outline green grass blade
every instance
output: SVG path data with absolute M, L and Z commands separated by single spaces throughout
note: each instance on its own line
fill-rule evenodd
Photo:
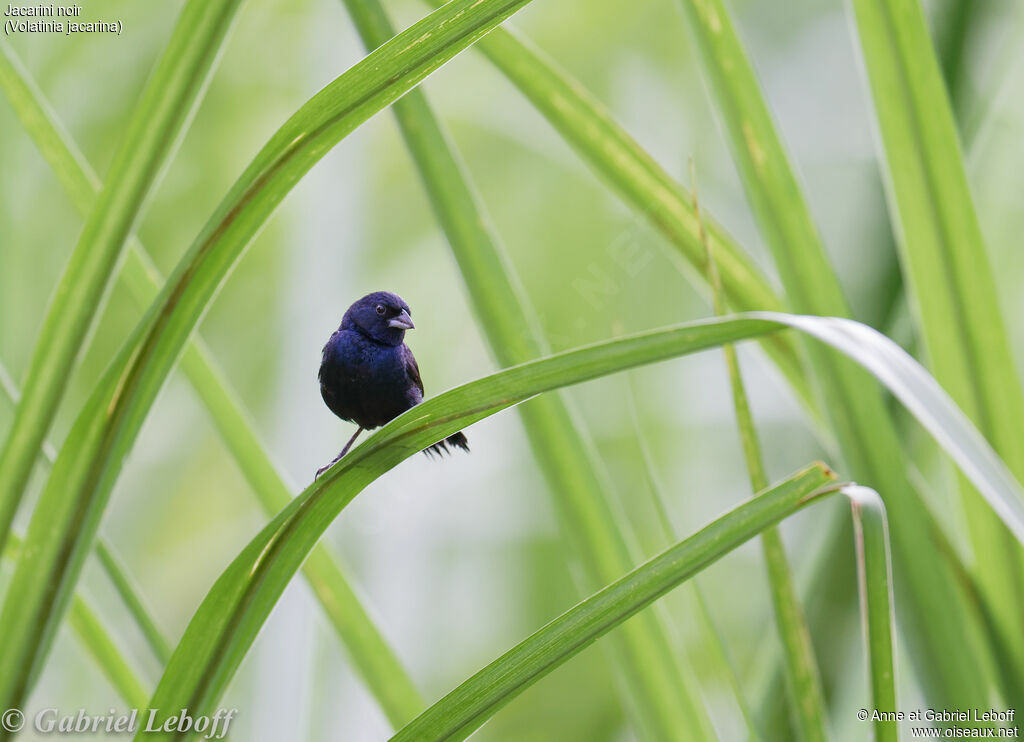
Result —
M 644 150 L 585 88 L 521 36 L 506 28 L 497 31 L 479 44 L 478 49 L 506 76 L 578 153 L 582 159 L 610 184 L 624 200 L 652 221 L 685 256 L 687 269 L 697 284 L 703 286 L 708 267 L 706 251 L 699 238 L 698 224 L 690 206 L 691 195 Z M 730 305 L 738 309 L 764 309 L 784 306 L 770 282 L 718 223 L 707 219 L 706 224 L 711 246 Z
M 400 129 L 461 270 L 481 328 L 498 363 L 506 367 L 543 355 L 547 347 L 533 312 L 479 202 L 469 177 L 447 135 L 423 93 L 414 91 L 393 106 Z M 623 573 L 636 562 L 620 532 L 624 529 L 610 504 L 613 498 L 594 452 L 586 443 L 571 412 L 564 401 L 552 394 L 521 409 L 528 438 L 542 465 L 565 532 L 569 534 L 587 574 L 580 591 L 585 595 Z M 636 733 L 649 740 L 696 740 L 715 736 L 701 697 L 694 692 L 695 678 L 671 643 L 667 620 L 653 612 L 637 620 L 614 640 L 611 650 L 625 682 L 616 684 L 627 692 L 626 705 Z M 367 49 L 374 48 L 393 36 L 393 27 L 378 0 L 344 0 Z
M 524 689 L 665 594 L 767 528 L 823 495 L 834 476 L 827 468 L 819 464 L 803 471 L 726 514 L 689 538 L 680 542 L 591 596 L 541 629 L 477 673 L 431 707 L 392 738 L 392 742 L 456 742 L 467 737 Z
M 830 419 L 850 474 L 858 481 L 887 494 L 893 525 L 894 566 L 901 577 L 901 619 L 908 623 L 908 644 L 929 698 L 942 706 L 984 705 L 988 696 L 986 679 L 976 659 L 975 632 L 952 570 L 928 556 L 933 548 L 919 497 L 908 481 L 896 430 L 877 390 L 866 373 L 823 348 L 811 344 L 810 356 L 823 398 L 823 407 Z M 749 202 L 777 266 L 791 307 L 799 312 L 828 316 L 850 316 L 841 286 L 830 265 L 816 227 L 745 50 L 723 0 L 680 0 L 715 98 Z
M 724 678 L 730 689 L 741 717 L 747 729 L 747 742 L 763 742 L 764 738 L 755 722 L 753 714 L 744 692 L 743 686 L 719 626 L 715 620 L 698 580 L 694 579 L 690 584 L 693 600 L 703 639 L 700 643 L 710 662 L 706 667 L 706 673 L 713 677 Z M 634 437 L 637 442 L 647 483 L 647 489 L 660 531 L 661 543 L 673 543 L 679 540 L 669 510 L 664 492 L 637 410 L 634 376 L 629 375 L 629 407 Z
M 710 671 L 725 679 L 735 699 L 746 729 L 746 742 L 765 742 L 765 737 L 758 726 L 744 692 L 736 666 L 727 650 L 725 638 L 715 621 L 699 583 L 695 579 L 692 584 L 694 599 L 697 605 L 697 611 L 704 643 L 712 661 Z
M 872 696 L 872 710 L 892 715 L 899 710 L 896 700 L 894 661 L 894 615 L 888 527 L 884 504 L 879 494 L 872 489 L 860 486 L 846 486 L 841 491 L 849 498 L 853 515 L 862 616 Z M 896 742 L 898 738 L 898 724 L 894 721 L 880 719 L 873 721 L 875 742 Z
M 68 623 L 88 652 L 119 695 L 130 708 L 143 709 L 150 696 L 96 613 L 84 598 L 77 594 L 73 597 L 68 616 Z M 12 559 L 16 557 L 22 546 L 21 539 L 11 533 L 4 556 Z
M 541 393 L 642 365 L 761 335 L 791 325 L 845 353 L 876 375 L 922 424 L 1004 516 L 1008 526 L 1024 541 L 1024 491 L 969 421 L 921 366 L 891 341 L 867 327 L 845 319 L 756 313 L 655 330 L 569 351 L 507 369 L 431 398 L 379 429 L 312 484 L 255 537 L 217 580 L 193 617 L 149 705 L 154 708 L 187 708 L 200 715 L 218 700 L 282 592 L 325 529 L 363 487 L 410 456 L 470 424 Z
M 761 534 L 762 551 L 767 569 L 773 610 L 783 650 L 783 669 L 792 717 L 801 740 L 826 740 L 827 718 L 819 671 L 810 634 L 780 532 L 773 526 Z
M 92 656 L 110 682 L 129 708 L 143 709 L 150 695 L 127 662 L 95 612 L 81 596 L 76 594 L 73 598 L 68 615 L 68 623 Z
M 342 639 L 356 670 L 378 703 L 392 727 L 397 729 L 421 711 L 425 704 L 408 671 L 401 663 L 363 606 L 360 599 L 332 553 L 322 546 L 316 546 L 302 568 L 307 580 L 324 608 L 333 627 Z
M 706 253 L 699 240 L 697 223 L 690 207 L 690 194 L 649 155 L 584 87 L 509 27 L 503 27 L 490 34 L 476 46 L 522 93 L 594 171 L 629 205 L 650 222 L 676 249 L 677 264 L 694 284 L 703 288 L 707 267 Z M 738 311 L 756 310 L 781 311 L 786 308 L 769 281 L 725 230 L 715 220 L 706 220 L 710 242 L 731 308 Z M 795 349 L 786 337 L 772 337 L 763 342 L 764 347 L 807 409 L 816 415 L 816 403 L 806 379 L 804 367 Z
M 1024 491 L 1006 464 L 938 382 L 913 358 L 887 337 L 865 325 L 846 319 L 750 312 L 747 316 L 776 320 L 827 344 L 854 360 L 885 386 L 930 434 L 987 501 L 989 505 L 1019 542 L 1024 544 Z M 930 530 L 933 526 L 930 517 L 926 525 Z
M 76 146 L 71 145 L 72 138 L 63 127 L 29 72 L 6 42 L 0 42 L 0 88 L 25 131 L 31 138 L 46 161 L 50 165 L 74 207 L 80 214 L 88 215 L 95 205 L 101 184 L 85 157 Z
M 970 99 L 970 86 L 967 81 L 971 66 L 968 54 L 968 48 L 973 37 L 977 32 L 983 14 L 981 6 L 969 0 L 952 0 L 944 10 L 942 22 L 935 32 L 936 40 L 935 44 L 945 86 L 949 94 L 950 104 L 956 118 L 962 123 L 970 119 L 970 109 L 975 102 Z
M 762 550 L 767 568 L 773 610 L 784 653 L 783 670 L 796 729 L 803 740 L 825 742 L 827 721 L 819 671 L 809 631 L 779 530 L 772 525 L 761 533 Z M 755 493 L 766 489 L 769 483 L 735 348 L 732 344 L 725 344 L 723 348 L 740 436 L 752 489 Z M 725 310 L 725 297 L 718 269 L 703 229 L 703 221 L 696 193 L 694 167 L 691 160 L 691 177 L 694 181 L 693 207 L 708 256 L 709 283 L 713 292 L 715 313 L 721 316 Z
M 975 576 L 962 561 L 959 554 L 944 533 L 938 532 L 936 538 L 939 553 L 942 558 L 950 561 L 965 593 L 969 598 L 969 604 L 987 633 L 991 644 L 995 648 L 1013 646 L 1010 638 L 1005 635 L 1005 629 L 998 621 L 979 585 Z M 994 669 L 999 674 L 1005 698 L 1010 699 L 1007 704 L 1019 706 L 1019 702 L 1011 699 L 1024 699 L 1024 669 L 1015 663 L 1011 651 L 996 651 L 994 659 Z
M 146 85 L 111 164 L 108 179 L 68 261 L 46 314 L 25 378 L 24 392 L 0 455 L 0 547 L 9 530 L 39 450 L 48 431 L 89 328 L 98 311 L 123 246 L 204 89 L 241 0 L 191 0 L 184 7 L 166 49 Z M 8 54 L 6 40 L 0 46 Z
M 148 312 L 100 382 L 74 423 L 25 536 L 29 545 L 19 561 L 0 616 L 5 631 L 0 638 L 0 705 L 15 706 L 25 697 L 48 652 L 54 629 L 64 612 L 121 465 L 151 405 L 180 352 L 230 269 L 263 223 L 300 178 L 338 141 L 522 6 L 529 0 L 454 0 L 384 44 L 317 94 L 280 128 L 237 181 L 182 260 L 152 309 Z
M 96 554 L 118 594 L 143 634 L 153 653 L 159 661 L 161 666 L 165 666 L 171 655 L 171 647 L 152 617 L 127 571 L 110 546 L 100 538 L 95 547 Z
M 911 298 L 933 374 L 980 429 L 1018 478 L 1024 477 L 1024 439 L 1019 432 L 1024 413 L 1024 399 L 998 302 L 998 295 L 965 171 L 956 124 L 919 0 L 856 0 L 852 5 L 884 151 L 883 170 Z M 1024 665 L 1024 633 L 1020 631 L 1024 607 L 1024 571 L 1021 550 L 976 492 L 966 486 L 961 489 L 979 584 L 1002 622 L 1016 639 L 1010 648 L 1019 665 Z
M 771 249 L 790 303 L 803 309 L 814 309 L 833 315 L 848 315 L 848 309 L 837 281 L 824 251 L 815 225 L 759 87 L 755 74 L 722 0 L 680 0 L 716 103 L 750 204 L 766 242 Z
M 314 549 L 302 570 L 353 660 L 356 669 L 396 730 L 420 712 L 424 705 L 410 677 L 372 621 L 334 557 L 323 547 Z M 196 335 L 187 344 L 181 360 L 181 368 L 203 401 L 216 426 L 268 515 L 272 517 L 288 503 L 292 491 L 267 453 L 240 402 L 213 361 L 204 342 Z M 58 177 L 75 208 L 85 216 L 89 212 L 101 185 L 98 177 L 60 123 L 33 80 L 12 53 L 0 55 L 0 86 L 15 112 Z M 130 588 L 130 580 L 116 562 L 109 547 L 100 540 L 95 551 L 160 661 L 165 665 L 171 651 L 137 596 Z M 142 309 L 158 296 L 163 280 L 136 237 L 130 236 L 127 256 L 119 276 Z M 0 363 L 0 381 L 13 400 L 17 397 L 16 389 Z

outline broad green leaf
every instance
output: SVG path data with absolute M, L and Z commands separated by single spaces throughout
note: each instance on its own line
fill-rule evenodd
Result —
M 976 659 L 979 650 L 957 582 L 949 567 L 933 558 L 934 547 L 919 494 L 909 484 L 895 426 L 866 373 L 827 350 L 811 345 L 810 354 L 826 414 L 830 419 L 851 477 L 886 494 L 893 525 L 894 564 L 900 578 L 902 617 L 908 627 L 908 644 L 929 699 L 950 708 L 963 704 L 983 706 L 988 696 L 985 678 Z M 796 311 L 825 316 L 849 316 L 849 309 L 816 227 L 745 50 L 723 0 L 680 0 L 708 79 L 750 206 L 778 267 L 790 306 Z
M 557 618 L 474 675 L 423 713 L 392 738 L 392 742 L 456 742 L 467 737 L 523 690 L 670 591 L 764 530 L 827 493 L 839 488 L 832 483 L 835 474 L 819 463 L 803 471 L 716 520 L 694 535 L 676 544 L 607 586 Z
M 241 0 L 191 0 L 184 6 L 167 46 L 146 85 L 111 164 L 106 183 L 66 265 L 39 332 L 15 418 L 0 452 L 0 548 L 12 523 L 30 473 L 63 394 L 89 328 L 99 311 L 114 269 L 126 241 L 203 92 Z M 6 39 L 0 43 L 2 54 L 10 56 Z
M 897 240 L 916 319 L 921 330 L 929 364 L 936 378 L 980 429 L 1018 477 L 1024 477 L 1024 438 L 1021 434 L 1024 399 L 1000 310 L 995 283 L 965 172 L 956 124 L 919 0 L 854 0 L 852 5 L 884 151 L 883 166 L 887 194 L 897 227 Z M 1024 665 L 1024 575 L 1022 550 L 977 494 L 968 485 L 961 488 L 978 581 L 998 619 L 1014 639 L 1010 648 L 1018 665 Z
M 655 330 L 564 352 L 495 373 L 429 399 L 379 429 L 304 491 L 251 541 L 218 579 L 191 620 L 149 705 L 154 708 L 189 708 L 193 714 L 202 714 L 217 702 L 282 592 L 325 529 L 365 486 L 408 457 L 472 423 L 543 392 L 646 364 L 749 338 L 791 326 L 831 345 L 871 371 L 922 424 L 988 499 L 1014 533 L 1024 542 L 1024 491 L 981 436 L 938 385 L 909 355 L 881 334 L 850 320 L 769 313 L 755 313 Z
M 508 366 L 542 356 L 548 349 L 532 309 L 496 236 L 447 132 L 437 120 L 423 92 L 414 91 L 394 105 L 393 110 L 436 215 L 447 236 L 474 307 L 481 331 L 499 365 Z M 626 525 L 614 515 L 614 499 L 595 452 L 588 446 L 567 401 L 551 394 L 520 409 L 530 444 L 545 474 L 565 533 L 569 534 L 585 576 L 580 587 L 584 596 L 626 572 L 637 561 L 622 535 Z M 711 739 L 715 735 L 701 698 L 694 691 L 695 679 L 670 641 L 670 629 L 665 617 L 652 613 L 643 616 L 618 635 L 610 648 L 617 663 L 633 725 L 641 737 L 654 741 Z M 371 49 L 393 37 L 393 28 L 378 0 L 344 0 L 367 49 Z
M 0 706 L 15 707 L 25 698 L 48 653 L 54 630 L 64 612 L 121 465 L 151 405 L 183 347 L 224 279 L 256 232 L 299 179 L 336 143 L 376 112 L 385 107 L 529 0 L 454 0 L 384 44 L 317 94 L 278 130 L 232 188 L 178 266 L 152 309 L 146 314 L 77 417 L 29 525 L 26 548 L 18 564 L 0 616 Z
M 316 547 L 302 569 L 312 589 L 347 648 L 355 666 L 395 729 L 414 717 L 424 706 L 415 686 L 361 603 L 333 555 L 323 547 Z M 273 516 L 289 502 L 292 490 L 266 452 L 248 416 L 199 335 L 188 341 L 180 363 L 183 371 L 203 402 L 218 430 L 269 516 Z M 0 55 L 0 87 L 35 143 L 57 175 L 75 208 L 87 216 L 99 191 L 100 181 L 59 121 L 37 86 L 12 53 Z M 171 651 L 111 550 L 101 539 L 95 551 L 157 657 L 165 664 Z M 155 299 L 164 281 L 136 238 L 132 235 L 119 279 L 143 309 Z M 0 381 L 13 400 L 17 398 L 17 391 L 0 363 Z M 54 456 L 44 449 L 52 464 Z

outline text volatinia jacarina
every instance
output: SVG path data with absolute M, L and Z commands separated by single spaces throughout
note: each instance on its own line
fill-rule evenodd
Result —
M 362 431 L 383 425 L 423 400 L 424 388 L 416 361 L 411 351 L 404 343 L 405 331 L 414 328 L 409 307 L 403 299 L 391 292 L 373 292 L 353 303 L 346 312 L 338 330 L 334 332 L 323 349 L 319 377 L 321 393 L 326 405 L 339 417 L 358 425 L 356 432 L 335 459 L 317 472 L 317 477 L 344 456 Z M 467 438 L 460 431 L 426 450 L 446 453 L 448 444 L 469 451 Z

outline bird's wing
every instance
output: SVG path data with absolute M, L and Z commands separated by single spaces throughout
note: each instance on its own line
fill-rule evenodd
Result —
M 402 347 L 406 371 L 409 378 L 418 389 L 422 398 L 424 394 L 424 388 L 417 362 L 412 353 L 404 344 Z

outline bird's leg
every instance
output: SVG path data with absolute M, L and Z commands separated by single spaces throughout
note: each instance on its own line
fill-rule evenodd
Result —
M 330 463 L 332 465 L 342 458 L 346 454 L 353 444 L 364 428 L 358 427 L 356 431 L 343 448 L 336 458 Z
M 315 479 L 318 479 L 321 474 L 332 467 L 335 464 L 345 455 L 363 430 L 363 428 L 359 427 L 340 452 L 330 463 L 319 469 L 316 474 Z

